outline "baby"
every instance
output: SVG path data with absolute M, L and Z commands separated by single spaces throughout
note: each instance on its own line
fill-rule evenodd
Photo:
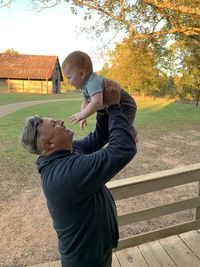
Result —
M 70 118 L 70 123 L 75 123 L 80 122 L 80 127 L 83 129 L 87 123 L 86 118 L 93 114 L 98 110 L 106 106 L 106 99 L 103 98 L 103 94 L 104 90 L 110 90 L 114 87 L 121 90 L 121 98 L 120 102 L 121 108 L 123 112 L 126 116 L 130 124 L 136 143 L 137 141 L 137 133 L 133 125 L 137 108 L 134 98 L 124 90 L 115 82 L 104 77 L 100 76 L 93 72 L 93 65 L 91 59 L 88 54 L 80 51 L 74 51 L 67 56 L 62 65 L 62 69 L 70 84 L 81 90 L 83 98 L 81 106 L 81 111 L 72 115 Z M 112 93 L 109 95 L 112 96 Z

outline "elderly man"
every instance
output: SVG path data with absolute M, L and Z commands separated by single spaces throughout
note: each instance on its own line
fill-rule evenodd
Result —
M 63 267 L 111 267 L 112 257 L 112 248 L 117 247 L 119 235 L 118 231 L 116 207 L 113 198 L 105 184 L 114 176 L 133 158 L 136 153 L 136 147 L 128 121 L 120 109 L 120 102 L 119 95 L 117 92 L 111 101 L 109 101 L 108 106 L 105 110 L 97 112 L 97 119 L 95 131 L 78 141 L 73 141 L 74 132 L 64 126 L 64 122 L 60 120 L 56 120 L 49 118 L 44 118 L 37 116 L 30 117 L 26 120 L 26 124 L 21 134 L 21 143 L 29 152 L 40 155 L 37 161 L 38 170 L 41 176 L 41 183 L 46 198 L 49 211 L 53 220 L 53 225 L 57 234 L 59 250 L 61 257 L 61 262 Z

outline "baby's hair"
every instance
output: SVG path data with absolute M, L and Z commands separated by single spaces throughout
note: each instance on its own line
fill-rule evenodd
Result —
M 73 67 L 74 66 L 78 67 L 79 69 L 83 69 L 87 70 L 88 73 L 93 72 L 93 67 L 91 59 L 88 54 L 85 53 L 81 51 L 75 51 L 71 53 L 70 53 L 63 62 L 62 65 L 63 70 L 65 67 L 69 65 Z

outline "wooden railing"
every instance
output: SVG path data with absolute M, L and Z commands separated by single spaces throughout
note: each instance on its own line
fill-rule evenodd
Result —
M 142 194 L 156 191 L 193 182 L 198 182 L 198 195 L 192 198 L 148 209 L 141 210 L 136 212 L 119 216 L 119 226 L 130 224 L 136 222 L 142 221 L 157 217 L 166 215 L 177 212 L 195 208 L 195 214 L 193 220 L 152 231 L 143 233 L 120 240 L 118 246 L 117 250 L 120 250 L 129 247 L 135 246 L 143 243 L 188 231 L 200 228 L 200 163 L 191 165 L 145 175 L 137 176 L 119 180 L 115 180 L 107 183 L 107 186 L 110 190 L 115 200 L 118 200 L 127 198 Z

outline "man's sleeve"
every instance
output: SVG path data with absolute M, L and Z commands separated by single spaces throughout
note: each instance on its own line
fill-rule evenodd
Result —
M 95 131 L 89 134 L 85 137 L 80 140 L 76 141 L 73 142 L 73 148 L 79 151 L 80 153 L 85 154 L 89 154 L 94 152 L 102 148 L 108 141 L 109 134 L 108 123 L 108 115 L 106 111 L 105 110 L 101 110 L 97 112 L 96 121 L 96 126 Z
M 121 170 L 133 158 L 136 153 L 136 146 L 133 138 L 131 133 L 129 124 L 125 116 L 121 111 L 119 107 L 108 107 L 109 123 L 109 142 L 107 146 L 100 150 L 88 155 L 81 155 L 77 157 L 74 157 L 73 162 L 71 162 L 71 170 L 72 180 L 75 188 L 80 197 L 83 197 L 94 192 L 100 187 L 107 182 Z

